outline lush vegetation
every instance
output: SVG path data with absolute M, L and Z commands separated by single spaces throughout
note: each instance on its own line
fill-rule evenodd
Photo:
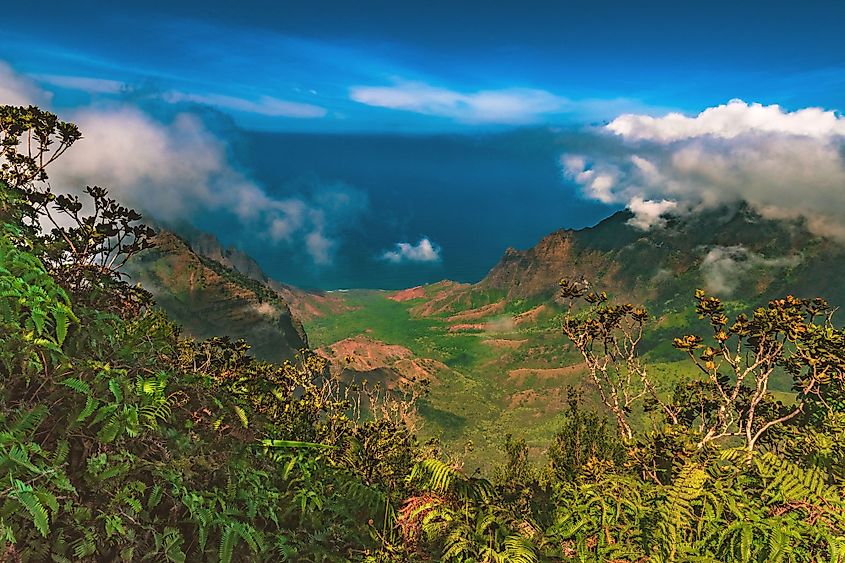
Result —
M 557 367 L 578 362 L 578 357 L 567 349 L 567 338 L 553 324 L 554 311 L 550 309 L 542 331 L 536 325 L 492 327 L 492 330 L 450 330 L 455 323 L 488 323 L 488 318 L 464 321 L 450 320 L 450 316 L 473 307 L 484 306 L 502 299 L 502 295 L 480 297 L 471 293 L 479 301 L 461 303 L 458 309 L 422 316 L 414 310 L 427 303 L 425 297 L 398 302 L 390 299 L 391 292 L 354 290 L 339 293 L 348 309 L 339 313 L 325 314 L 303 320 L 310 343 L 313 348 L 325 347 L 345 338 L 362 336 L 369 339 L 407 348 L 418 358 L 430 358 L 443 363 L 448 369 L 436 374 L 427 394 L 419 403 L 423 422 L 418 431 L 421 441 L 438 436 L 444 449 L 452 453 L 463 453 L 466 466 L 473 469 L 480 467 L 487 471 L 505 459 L 501 438 L 511 428 L 524 429 L 524 436 L 533 453 L 546 446 L 563 420 L 562 408 L 566 403 L 565 389 L 567 385 L 577 386 L 584 375 L 580 369 L 552 378 L 532 374 L 517 378 L 509 377 L 509 372 L 516 369 Z M 541 303 L 525 300 L 507 303 L 504 310 L 492 314 L 494 321 L 530 310 Z M 521 394 L 541 395 L 552 392 L 555 400 L 549 400 L 546 405 L 514 403 L 512 398 Z M 584 393 L 584 400 L 596 406 L 593 395 Z
M 141 216 L 111 200 L 103 188 L 87 187 L 88 200 L 51 192 L 45 169 L 81 136 L 74 126 L 36 108 L 1 107 L 0 112 L 0 420 L 0 557 L 6 561 L 518 561 L 842 561 L 845 547 L 845 399 L 845 333 L 832 324 L 832 312 L 824 301 L 786 297 L 747 315 L 730 311 L 717 298 L 697 292 L 694 306 L 708 333 L 677 335 L 672 344 L 698 375 L 681 379 L 663 378 L 639 353 L 649 313 L 631 304 L 617 304 L 577 283 L 562 282 L 562 297 L 571 303 L 559 326 L 577 351 L 610 419 L 584 407 L 576 390 L 568 391 L 564 417 L 541 463 L 534 461 L 524 441 L 497 434 L 507 460 L 487 476 L 464 473 L 460 458 L 444 456 L 435 443 L 420 445 L 391 408 L 361 409 L 360 391 L 329 378 L 325 361 L 304 349 L 296 361 L 278 365 L 253 360 L 243 342 L 189 339 L 151 305 L 150 296 L 121 277 L 120 264 L 150 244 L 150 231 L 139 223 Z M 776 378 L 792 380 L 794 392 L 786 402 L 772 395 L 770 385 Z

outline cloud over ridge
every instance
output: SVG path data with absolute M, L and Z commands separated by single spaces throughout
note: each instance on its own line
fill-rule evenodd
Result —
M 564 176 L 578 186 L 586 197 L 610 204 L 624 204 L 635 214 L 631 224 L 643 230 L 661 226 L 663 215 L 670 214 L 681 215 L 695 210 L 744 201 L 765 217 L 777 219 L 805 219 L 809 228 L 817 234 L 845 240 L 845 159 L 845 118 L 832 111 L 812 107 L 790 112 L 776 105 L 748 104 L 737 99 L 726 104 L 707 109 L 692 118 L 673 113 L 660 117 L 631 114 L 621 115 L 600 130 L 611 145 L 578 154 L 565 154 L 560 158 Z
M 747 274 L 758 268 L 785 268 L 797 266 L 802 260 L 801 255 L 786 256 L 775 258 L 767 258 L 760 254 L 754 252 L 741 245 L 733 246 L 717 246 L 710 249 L 704 257 L 700 266 L 705 286 L 709 291 L 726 296 L 732 295 Z

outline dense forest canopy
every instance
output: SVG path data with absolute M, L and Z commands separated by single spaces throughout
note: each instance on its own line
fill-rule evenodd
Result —
M 697 291 L 689 304 L 712 330 L 705 334 L 678 334 L 672 345 L 697 368 L 697 376 L 670 386 L 654 377 L 638 350 L 649 315 L 643 307 L 614 301 L 579 282 L 561 281 L 560 296 L 571 304 L 559 326 L 583 360 L 606 409 L 600 413 L 584 409 L 577 392 L 569 393 L 567 416 L 540 463 L 530 460 L 525 442 L 498 435 L 508 461 L 487 475 L 464 473 L 461 458 L 445 456 L 436 442 L 419 443 L 409 428 L 413 397 L 344 384 L 330 376 L 325 360 L 304 348 L 295 360 L 276 365 L 252 358 L 246 344 L 223 338 L 191 339 L 152 305 L 151 296 L 120 273 L 125 260 L 150 246 L 152 233 L 138 213 L 115 202 L 102 187 L 86 187 L 79 196 L 52 190 L 48 166 L 58 158 L 73 158 L 72 144 L 85 132 L 36 107 L 0 107 L 0 439 L 0 538 L 3 561 L 646 561 L 842 561 L 845 544 L 845 392 L 845 338 L 825 300 L 784 297 L 752 312 L 733 314 L 718 298 Z M 789 401 L 775 400 L 768 387 L 775 374 L 791 377 L 794 392 Z

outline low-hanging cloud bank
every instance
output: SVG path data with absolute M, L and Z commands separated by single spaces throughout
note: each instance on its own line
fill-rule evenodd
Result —
M 797 255 L 774 258 L 767 258 L 740 245 L 726 247 L 718 246 L 710 249 L 704 257 L 700 266 L 704 284 L 707 290 L 725 296 L 732 295 L 744 278 L 754 270 L 760 268 L 783 268 L 794 267 L 800 264 L 802 257 Z
M 34 81 L 15 72 L 13 68 L 0 59 L 0 103 L 7 105 L 13 105 L 17 106 L 26 105 L 44 105 L 49 103 L 52 95 L 40 89 Z
M 672 113 L 659 117 L 629 114 L 619 116 L 602 129 L 602 133 L 617 141 L 615 146 L 603 145 L 593 153 L 563 154 L 561 163 L 565 176 L 579 186 L 585 196 L 610 204 L 625 204 L 634 214 L 631 224 L 643 230 L 662 226 L 666 214 L 681 215 L 696 210 L 744 201 L 765 217 L 776 219 L 804 218 L 809 228 L 817 234 L 845 240 L 845 118 L 832 111 L 810 108 L 789 112 L 776 105 L 749 104 L 738 99 L 726 104 L 710 108 L 693 117 Z
M 99 185 L 107 188 L 120 201 L 137 208 L 161 221 L 189 220 L 203 213 L 221 213 L 232 216 L 252 233 L 274 244 L 285 243 L 308 255 L 316 265 L 330 264 L 338 242 L 337 237 L 340 220 L 353 220 L 367 205 L 365 193 L 340 183 L 316 187 L 309 195 L 273 196 L 230 162 L 227 143 L 209 130 L 198 115 L 185 111 L 166 121 L 160 121 L 133 105 L 119 104 L 105 106 L 90 106 L 60 116 L 79 125 L 83 136 L 62 159 L 57 160 L 48 171 L 52 188 L 59 192 L 74 192 L 87 185 Z M 0 61 L 0 104 L 17 105 L 33 104 L 49 109 L 50 94 Z

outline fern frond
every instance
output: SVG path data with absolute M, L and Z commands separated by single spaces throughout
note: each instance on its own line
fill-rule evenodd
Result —
M 57 445 L 52 457 L 52 463 L 55 465 L 60 465 L 64 463 L 69 453 L 69 442 L 66 440 L 60 440 Z
M 667 488 L 665 501 L 661 505 L 658 510 L 660 518 L 657 528 L 660 545 L 660 551 L 669 558 L 674 558 L 678 545 L 684 542 L 682 535 L 691 523 L 695 521 L 693 502 L 704 494 L 704 486 L 708 478 L 707 472 L 699 465 L 695 463 L 687 463 L 680 471 L 674 483 Z
M 768 549 L 767 560 L 772 563 L 779 563 L 784 560 L 789 542 L 788 536 L 777 526 L 775 526 L 770 531 L 768 538 Z
M 77 417 L 75 422 L 83 422 L 94 413 L 97 409 L 99 405 L 99 401 L 92 396 L 88 396 L 84 407 Z
M 535 546 L 529 539 L 519 535 L 512 535 L 504 540 L 505 551 L 503 553 L 505 561 L 516 563 L 539 563 L 539 556 Z
M 21 438 L 29 436 L 33 431 L 39 427 L 46 417 L 48 413 L 48 408 L 42 404 L 34 408 L 21 414 L 15 422 L 11 425 L 9 429 L 12 434 Z
M 233 408 L 241 423 L 244 428 L 248 428 L 249 424 L 248 418 L 244 409 L 238 405 L 234 405 Z
M 156 507 L 160 502 L 162 497 L 163 491 L 162 487 L 158 484 L 153 485 L 153 486 L 149 496 L 147 500 L 147 506 L 150 510 Z
M 417 463 L 414 467 L 408 479 L 412 483 L 416 483 L 425 489 L 440 494 L 447 494 L 455 496 L 460 500 L 482 500 L 490 498 L 493 493 L 493 487 L 487 480 L 467 476 L 457 469 L 439 460 L 431 458 Z
M 113 378 L 108 381 L 108 386 L 115 399 L 115 401 L 119 403 L 123 401 L 123 394 L 121 382 L 117 378 Z
M 231 563 L 233 555 L 234 548 L 240 536 L 237 530 L 232 525 L 228 525 L 222 530 L 218 556 L 220 563 Z
M 79 393 L 85 395 L 91 395 L 91 389 L 88 383 L 77 378 L 67 378 L 58 383 L 59 384 L 70 388 Z
M 14 498 L 30 513 L 34 525 L 41 535 L 46 538 L 49 532 L 49 514 L 39 499 L 34 493 L 32 487 L 16 479 L 14 487 L 10 495 Z

